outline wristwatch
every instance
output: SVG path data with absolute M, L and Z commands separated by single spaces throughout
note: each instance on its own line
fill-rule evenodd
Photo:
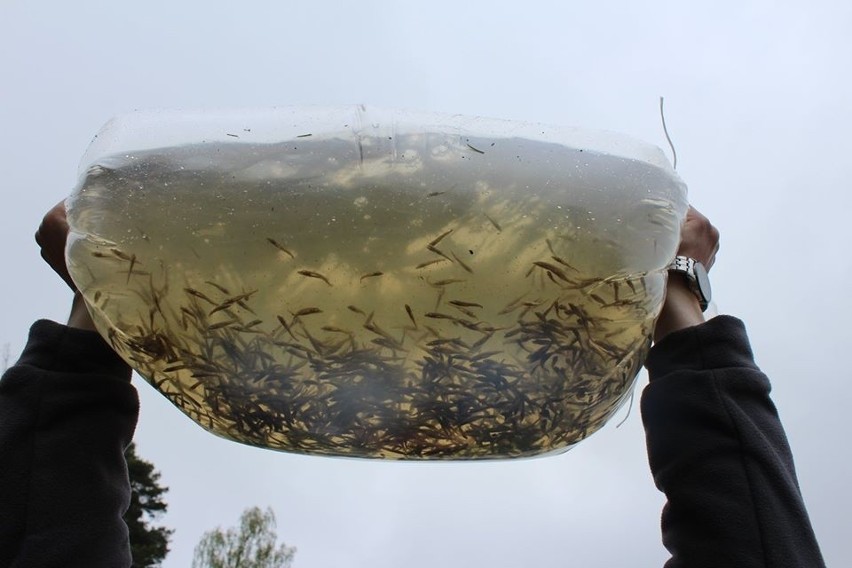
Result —
M 701 262 L 689 257 L 683 256 L 676 256 L 668 267 L 668 271 L 683 274 L 686 278 L 690 288 L 699 300 L 702 311 L 706 310 L 711 300 L 711 287 L 707 271 Z

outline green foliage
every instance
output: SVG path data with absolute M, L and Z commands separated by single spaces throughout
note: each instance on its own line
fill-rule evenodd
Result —
M 136 454 L 135 445 L 131 443 L 125 454 L 127 462 L 131 489 L 131 499 L 130 506 L 124 517 L 129 529 L 129 535 L 134 568 L 151 568 L 160 566 L 169 550 L 169 541 L 174 530 L 149 524 L 167 511 L 167 505 L 163 498 L 168 489 L 159 484 L 160 475 L 152 464 L 139 458 Z
M 195 549 L 192 568 L 290 568 L 296 549 L 277 542 L 275 514 L 270 507 L 263 511 L 256 507 L 245 509 L 241 516 L 239 528 L 231 528 L 225 531 L 220 528 L 205 532 Z

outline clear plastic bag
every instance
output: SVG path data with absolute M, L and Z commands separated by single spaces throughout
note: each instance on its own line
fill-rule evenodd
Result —
M 675 253 L 687 205 L 686 189 L 659 149 L 615 134 L 477 118 L 350 107 L 312 107 L 210 112 L 138 112 L 114 119 L 98 134 L 83 159 L 79 184 L 67 203 L 71 230 L 67 251 L 69 268 L 101 333 L 131 366 L 198 424 L 217 435 L 252 445 L 301 453 L 399 459 L 466 459 L 520 457 L 565 450 L 603 426 L 629 395 L 650 344 L 651 331 L 663 299 L 667 264 Z

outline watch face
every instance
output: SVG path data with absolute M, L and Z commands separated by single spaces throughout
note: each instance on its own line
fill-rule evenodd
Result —
M 700 293 L 703 297 L 705 302 L 709 303 L 711 299 L 711 288 L 708 274 L 704 266 L 700 262 L 696 261 L 694 264 L 694 271 L 696 278 L 696 282 Z

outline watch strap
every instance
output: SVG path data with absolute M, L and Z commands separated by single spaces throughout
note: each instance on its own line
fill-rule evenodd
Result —
M 704 272 L 704 278 L 706 282 L 706 271 L 699 261 L 690 257 L 679 255 L 672 260 L 668 267 L 668 271 L 683 274 L 687 279 L 690 289 L 695 295 L 699 302 L 702 311 L 706 310 L 709 304 L 709 300 L 710 293 L 708 284 L 708 290 L 702 290 L 701 280 L 697 273 L 699 270 Z

